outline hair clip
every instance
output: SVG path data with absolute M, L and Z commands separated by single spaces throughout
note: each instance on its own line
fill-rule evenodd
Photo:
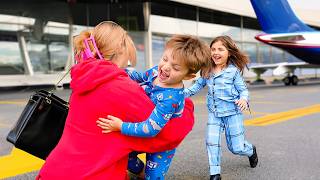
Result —
M 98 49 L 95 41 L 93 35 L 90 36 L 90 37 L 84 40 L 84 41 L 86 48 L 84 51 L 84 52 L 89 59 L 89 57 L 92 58 L 94 57 L 90 48 L 88 41 L 91 41 L 94 47 L 94 49 L 96 52 L 99 58 L 99 59 L 103 59 L 103 58 Z
M 82 60 L 86 60 L 92 58 L 94 58 L 94 56 L 91 50 L 89 45 L 89 41 L 91 41 L 93 45 L 94 49 L 97 54 L 99 58 L 99 59 L 103 59 L 103 57 L 99 51 L 95 42 L 93 35 L 90 35 L 90 37 L 85 39 L 84 42 L 85 48 L 84 50 L 80 52 L 80 54 L 75 56 L 76 61 L 79 62 Z

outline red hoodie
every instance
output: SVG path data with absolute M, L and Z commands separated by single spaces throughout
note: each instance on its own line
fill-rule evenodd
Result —
M 125 136 L 118 132 L 103 134 L 98 126 L 96 126 L 96 120 L 100 117 L 105 117 L 108 115 L 116 116 L 125 121 L 140 122 L 145 120 L 150 114 L 154 107 L 153 103 L 145 94 L 142 88 L 128 77 L 124 70 L 120 69 L 115 65 L 108 61 L 91 59 L 76 65 L 72 68 L 71 75 L 72 79 L 71 84 L 72 93 L 70 97 L 70 107 L 63 134 L 58 144 L 48 157 L 44 165 L 40 170 L 39 177 L 44 180 L 51 179 L 104 179 L 121 180 L 126 179 L 126 174 L 128 155 L 131 151 L 154 152 L 168 150 L 176 148 L 179 144 L 191 130 L 194 122 L 193 109 L 193 105 L 191 101 L 187 99 L 183 117 L 170 120 L 160 133 L 155 138 L 142 138 Z

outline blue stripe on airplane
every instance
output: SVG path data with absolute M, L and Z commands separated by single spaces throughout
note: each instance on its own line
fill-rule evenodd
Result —
M 291 32 L 310 31 L 316 31 L 306 25 L 300 20 L 298 18 L 294 13 L 288 3 L 287 0 L 251 0 L 251 3 L 253 7 L 260 24 L 262 26 L 262 30 L 267 33 L 287 33 Z

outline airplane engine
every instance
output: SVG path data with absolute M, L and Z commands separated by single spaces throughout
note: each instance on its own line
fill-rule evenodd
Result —
M 275 76 L 279 75 L 282 75 L 292 73 L 291 69 L 286 66 L 282 65 L 279 65 L 278 67 L 273 70 L 273 75 L 277 75 Z

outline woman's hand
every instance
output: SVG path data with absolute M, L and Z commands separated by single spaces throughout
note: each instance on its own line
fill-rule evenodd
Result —
M 247 105 L 247 101 L 244 99 L 238 99 L 240 100 L 236 100 L 235 103 L 237 105 L 238 105 L 241 111 L 247 110 L 248 106 Z
M 114 131 L 121 131 L 121 129 L 123 121 L 120 119 L 116 117 L 109 115 L 108 114 L 107 118 L 98 118 L 100 119 L 95 122 L 97 122 L 97 126 L 101 128 L 102 128 L 102 133 L 108 133 Z

